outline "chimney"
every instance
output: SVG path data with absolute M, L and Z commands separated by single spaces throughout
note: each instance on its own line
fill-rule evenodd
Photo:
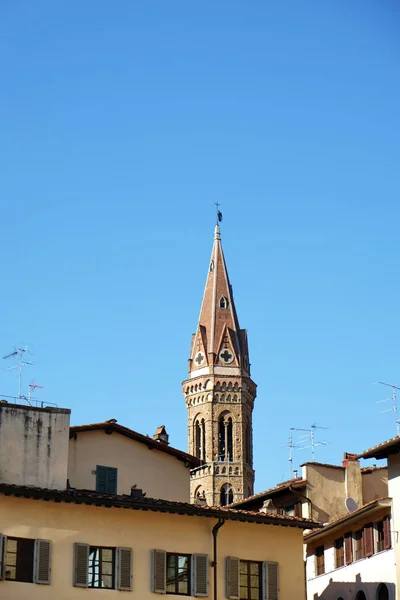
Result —
M 263 502 L 262 508 L 260 510 L 261 513 L 268 514 L 277 514 L 277 510 L 273 503 L 272 499 L 268 499 Z
M 345 469 L 345 494 L 346 498 L 352 498 L 358 506 L 362 506 L 363 502 L 362 483 L 362 476 L 359 462 L 356 454 L 344 453 L 344 457 L 342 465 Z
M 297 479 L 298 477 L 298 471 L 299 470 L 295 469 L 293 471 L 294 478 Z
M 153 437 L 154 440 L 160 443 L 167 445 L 169 444 L 169 436 L 167 433 L 164 425 L 158 427 Z
M 134 484 L 131 488 L 131 492 L 130 496 L 135 499 L 140 499 L 145 497 L 147 493 L 143 493 L 142 489 L 137 489 L 137 486 L 135 485 Z

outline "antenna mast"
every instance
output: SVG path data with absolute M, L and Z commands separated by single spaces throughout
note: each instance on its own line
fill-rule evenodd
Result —
M 26 366 L 33 365 L 33 362 L 29 361 L 23 359 L 24 354 L 28 352 L 28 345 L 26 345 L 25 348 L 18 348 L 14 347 L 14 351 L 4 356 L 3 355 L 3 359 L 16 358 L 18 362 L 17 364 L 7 368 L 9 370 L 18 369 L 18 400 L 21 401 L 22 399 L 22 369 Z
M 43 389 L 44 386 L 43 386 L 36 384 L 36 380 L 34 380 L 29 383 L 29 387 L 28 402 L 30 406 L 31 404 L 32 396 L 32 392 L 37 389 Z
M 397 435 L 400 435 L 400 421 L 398 415 L 397 396 L 396 391 L 400 389 L 400 387 L 381 381 L 377 383 L 392 388 L 392 396 L 383 400 L 378 401 L 377 403 L 387 402 L 388 400 L 392 400 L 392 408 L 385 410 L 381 411 L 381 413 L 384 413 L 393 411 L 395 415 L 395 419 L 396 425 Z
M 289 460 L 290 476 L 293 477 L 293 450 L 302 450 L 311 448 L 312 454 L 312 461 L 315 461 L 315 448 L 318 446 L 325 446 L 328 444 L 323 441 L 317 441 L 315 438 L 315 429 L 327 429 L 329 428 L 319 426 L 312 424 L 309 429 L 293 427 L 290 428 L 288 448 L 289 446 Z M 296 441 L 293 440 L 293 431 L 302 432 L 306 432 L 303 434 L 298 436 Z

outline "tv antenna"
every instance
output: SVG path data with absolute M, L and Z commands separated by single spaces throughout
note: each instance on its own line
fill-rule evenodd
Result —
M 29 353 L 27 344 L 24 348 L 18 347 L 20 348 L 14 347 L 14 351 L 4 356 L 3 355 L 3 359 L 8 359 L 13 358 L 17 360 L 17 364 L 7 368 L 6 370 L 18 369 L 18 400 L 21 401 L 22 399 L 22 370 L 24 367 L 33 365 L 33 361 L 28 361 L 24 359 L 25 354 Z
M 31 406 L 31 400 L 35 398 L 32 397 L 32 393 L 37 389 L 43 389 L 44 386 L 43 386 L 36 384 L 36 379 L 35 379 L 29 383 L 28 404 L 29 403 Z
M 387 401 L 392 400 L 392 408 L 380 411 L 382 413 L 390 412 L 394 412 L 397 432 L 397 435 L 400 435 L 400 421 L 398 416 L 397 395 L 397 390 L 400 390 L 400 387 L 396 386 L 396 385 L 381 381 L 378 381 L 379 384 L 392 388 L 392 393 L 391 397 L 379 401 L 376 403 L 382 403 Z
M 289 467 L 291 479 L 293 476 L 293 452 L 299 450 L 303 450 L 311 448 L 312 452 L 312 461 L 315 461 L 315 448 L 318 446 L 326 446 L 327 442 L 316 440 L 315 437 L 315 429 L 329 429 L 327 428 L 318 426 L 314 424 L 307 429 L 305 428 L 290 427 L 289 432 L 289 439 L 288 443 L 289 453 Z M 293 432 L 304 432 L 295 439 Z

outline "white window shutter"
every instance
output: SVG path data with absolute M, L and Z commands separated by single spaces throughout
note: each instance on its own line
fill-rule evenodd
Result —
M 166 594 L 166 552 L 161 550 L 152 550 L 152 592 L 159 593 Z
M 208 597 L 209 593 L 209 562 L 207 554 L 193 554 L 192 557 L 192 595 L 196 597 Z
M 117 550 L 117 590 L 130 591 L 132 590 L 133 568 L 133 552 L 131 548 L 119 547 Z
M 240 572 L 240 563 L 239 558 L 233 557 L 226 557 L 226 595 L 228 599 L 235 600 L 239 600 L 240 596 L 239 576 Z
M 0 580 L 5 580 L 6 560 L 6 556 L 7 538 L 4 534 L 0 534 Z
M 51 541 L 48 540 L 36 539 L 34 549 L 34 582 L 38 584 L 50 585 L 51 581 Z
M 88 587 L 88 572 L 89 550 L 89 545 L 84 543 L 74 543 L 74 561 L 73 584 L 76 587 Z
M 277 562 L 267 561 L 263 563 L 263 578 L 264 600 L 279 600 L 279 566 Z

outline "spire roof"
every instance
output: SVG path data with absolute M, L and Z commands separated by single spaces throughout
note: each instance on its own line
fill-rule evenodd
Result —
M 246 332 L 240 328 L 232 291 L 221 242 L 220 226 L 216 224 L 214 231 L 214 240 L 199 318 L 197 330 L 193 337 L 191 353 L 191 370 L 198 369 L 213 364 L 219 364 L 224 366 L 237 367 L 245 366 L 248 370 L 247 341 Z

